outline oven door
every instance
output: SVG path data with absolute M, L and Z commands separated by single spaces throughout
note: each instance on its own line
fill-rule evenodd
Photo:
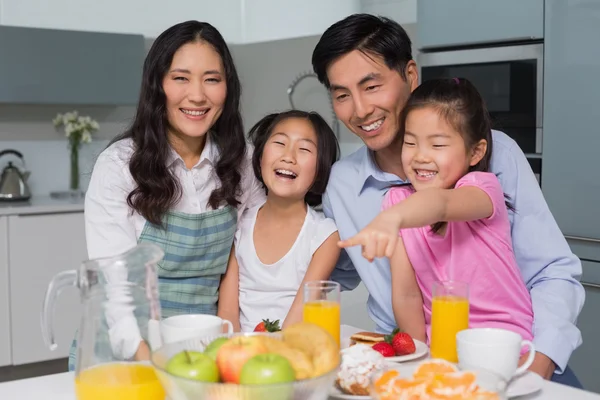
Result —
M 466 78 L 475 85 L 485 101 L 491 116 L 493 129 L 502 131 L 514 139 L 529 159 L 541 158 L 542 146 L 543 58 L 543 43 L 534 44 L 454 50 L 426 53 L 422 53 L 419 58 L 421 81 L 437 78 Z

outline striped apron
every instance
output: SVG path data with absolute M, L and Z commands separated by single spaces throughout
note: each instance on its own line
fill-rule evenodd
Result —
M 190 214 L 173 211 L 167 213 L 163 218 L 163 225 L 166 229 L 146 222 L 137 243 L 150 242 L 160 246 L 166 255 L 156 266 L 159 280 L 159 294 L 162 318 L 184 314 L 216 314 L 220 280 L 226 270 L 237 222 L 237 210 L 229 205 L 217 210 L 213 210 L 200 214 Z M 74 370 L 77 342 L 73 341 L 69 357 L 69 370 Z

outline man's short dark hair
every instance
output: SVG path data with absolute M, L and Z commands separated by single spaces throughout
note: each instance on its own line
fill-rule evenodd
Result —
M 317 74 L 319 81 L 329 88 L 330 84 L 327 75 L 327 69 L 334 60 L 352 51 L 358 50 L 369 56 L 379 56 L 383 59 L 388 68 L 397 70 L 401 74 L 402 78 L 406 80 L 405 68 L 412 59 L 412 43 L 406 31 L 396 22 L 388 18 L 366 14 L 353 14 L 329 27 L 324 33 L 313 51 L 312 60 L 313 70 Z

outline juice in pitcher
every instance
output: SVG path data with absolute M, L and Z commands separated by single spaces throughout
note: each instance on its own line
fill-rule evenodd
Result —
M 76 400 L 164 400 L 166 395 L 164 390 L 152 366 L 143 364 L 131 363 L 112 363 L 95 366 L 81 371 L 75 380 Z
M 334 339 L 339 347 L 340 345 L 340 308 L 341 292 L 339 283 L 331 281 L 311 281 L 304 284 L 304 297 L 303 320 L 318 325 L 329 332 Z
M 468 328 L 469 322 L 468 284 L 461 282 L 448 281 L 434 284 L 432 303 L 431 330 L 430 351 L 432 358 L 441 358 L 454 363 L 458 362 L 456 347 L 456 334 L 460 331 Z

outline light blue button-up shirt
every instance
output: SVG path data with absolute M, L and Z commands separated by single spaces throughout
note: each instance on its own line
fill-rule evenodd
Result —
M 493 151 L 490 170 L 496 174 L 506 194 L 515 208 L 515 212 L 509 211 L 514 251 L 524 280 L 531 294 L 534 314 L 534 343 L 536 350 L 550 357 L 557 366 L 557 373 L 562 373 L 572 353 L 582 343 L 581 334 L 575 323 L 584 302 L 585 292 L 579 281 L 582 271 L 581 262 L 571 251 L 548 207 L 538 183 L 525 156 L 514 140 L 501 132 L 493 131 Z M 373 220 L 380 211 L 383 197 L 390 185 L 406 183 L 395 175 L 381 171 L 373 161 L 371 153 L 364 146 L 334 165 L 323 201 L 324 215 L 335 219 L 342 240 L 351 237 Z M 354 247 L 342 252 L 331 278 L 340 283 L 345 291 L 354 289 L 362 280 L 369 293 L 367 309 L 379 332 L 387 333 L 392 331 L 396 325 L 391 302 L 391 276 L 388 258 L 380 258 L 371 263 L 362 257 L 360 247 Z

